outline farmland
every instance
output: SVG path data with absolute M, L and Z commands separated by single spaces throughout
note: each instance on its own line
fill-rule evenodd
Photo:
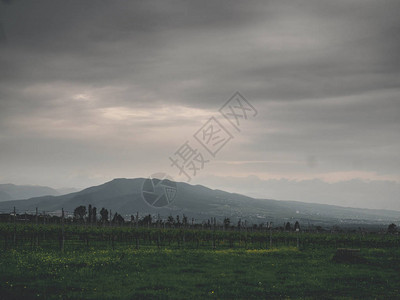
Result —
M 63 228 L 59 225 L 9 224 L 2 223 L 0 227 L 1 238 L 0 271 L 0 294 L 3 299 L 23 298 L 28 299 L 110 299 L 157 298 L 163 299 L 178 298 L 389 298 L 399 297 L 400 285 L 400 239 L 398 235 L 345 233 L 314 233 L 271 231 L 234 231 L 169 228 L 79 226 L 68 225 Z M 360 248 L 360 259 L 337 262 L 332 259 L 338 247 Z

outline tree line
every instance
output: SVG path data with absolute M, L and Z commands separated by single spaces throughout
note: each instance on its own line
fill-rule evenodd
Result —
M 135 215 L 132 214 L 128 220 L 118 213 L 104 207 L 101 208 L 99 212 L 96 207 L 90 204 L 87 206 L 81 205 L 75 208 L 72 215 L 64 217 L 44 213 L 39 215 L 36 208 L 36 214 L 17 214 L 14 207 L 14 212 L 10 214 L 0 214 L 0 222 L 9 222 L 17 219 L 18 222 L 24 222 L 46 224 L 60 224 L 63 217 L 63 222 L 67 224 L 79 224 L 119 226 L 127 225 L 136 226 L 179 228 L 181 227 L 218 229 L 229 230 L 239 230 L 243 228 L 255 230 L 268 229 L 272 229 L 272 222 L 248 225 L 246 221 L 239 220 L 234 224 L 229 217 L 225 217 L 222 222 L 217 222 L 216 218 L 212 217 L 201 223 L 195 222 L 194 218 L 189 219 L 185 214 L 175 216 L 170 215 L 164 220 L 160 216 L 154 217 L 150 214 L 143 216 L 139 216 L 139 212 Z M 291 232 L 292 231 L 300 231 L 300 223 L 296 220 L 295 223 L 286 222 L 281 226 L 273 228 L 283 231 Z M 398 230 L 396 225 L 393 223 L 387 227 L 387 233 L 392 234 L 398 234 Z M 315 228 L 318 232 L 324 231 L 320 225 Z

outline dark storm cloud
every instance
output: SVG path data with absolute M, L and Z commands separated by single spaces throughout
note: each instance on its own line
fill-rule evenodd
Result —
M 5 7 L 5 17 L 14 51 L 19 48 L 24 54 L 36 55 L 42 58 L 43 62 L 61 59 L 73 58 L 82 62 L 87 58 L 93 58 L 86 63 L 92 64 L 99 63 L 101 58 L 107 69 L 107 58 L 112 62 L 132 64 L 136 61 L 156 60 L 158 51 L 157 47 L 162 47 L 186 31 L 202 29 L 222 30 L 226 28 L 232 29 L 240 26 L 248 20 L 252 20 L 256 11 L 239 10 L 241 5 L 233 4 L 226 6 L 219 0 L 206 5 L 193 1 L 171 1 L 167 3 L 163 1 L 139 1 L 125 2 L 117 4 L 100 1 L 96 3 L 76 1 L 38 1 L 36 2 L 16 3 L 9 7 Z M 112 70 L 121 78 L 125 75 L 124 70 L 120 70 L 118 65 Z M 16 57 L 22 54 L 16 53 Z M 65 67 L 69 62 L 65 61 Z M 86 78 L 89 82 L 92 78 Z M 61 73 L 59 77 L 64 78 Z
M 16 2 L 5 7 L 4 17 L 9 37 L 9 47 L 4 50 L 3 62 L 5 66 L 1 76 L 3 82 L 18 81 L 25 84 L 44 81 L 66 81 L 95 85 L 118 84 L 127 86 L 126 94 L 130 94 L 130 83 L 135 83 L 170 101 L 189 103 L 197 106 L 212 105 L 216 100 L 239 88 L 250 91 L 253 98 L 281 100 L 317 98 L 339 95 L 357 94 L 364 91 L 399 86 L 399 76 L 393 76 L 398 70 L 400 52 L 398 34 L 399 23 L 395 12 L 399 6 L 394 1 L 383 4 L 355 5 L 339 1 L 332 4 L 326 1 L 300 1 L 292 4 L 275 1 L 264 2 L 258 1 L 241 2 L 223 1 L 204 2 L 194 1 L 137 1 L 120 3 L 64 1 L 37 1 L 33 2 Z M 196 82 L 195 86 L 184 87 L 183 80 Z

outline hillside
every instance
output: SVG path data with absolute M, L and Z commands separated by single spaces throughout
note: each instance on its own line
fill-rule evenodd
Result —
M 99 210 L 103 207 L 107 208 L 126 216 L 139 212 L 140 215 L 149 214 L 159 214 L 164 217 L 171 215 L 184 214 L 197 220 L 205 220 L 211 217 L 219 218 L 230 217 L 232 221 L 236 221 L 240 218 L 255 223 L 272 221 L 278 225 L 288 220 L 298 220 L 303 223 L 322 224 L 350 224 L 354 223 L 375 224 L 384 224 L 400 221 L 400 212 L 394 211 L 351 208 L 320 204 L 315 204 L 292 201 L 282 201 L 266 199 L 257 199 L 238 194 L 231 193 L 219 190 L 213 190 L 203 186 L 178 182 L 176 196 L 173 202 L 165 207 L 155 208 L 147 204 L 142 197 L 141 190 L 145 179 L 141 178 L 134 179 L 116 179 L 98 186 L 94 186 L 81 191 L 60 196 L 49 196 L 39 197 L 23 200 L 0 202 L 0 210 L 4 212 L 12 210 L 14 206 L 20 211 L 34 211 L 37 206 L 40 211 L 57 211 L 62 208 L 70 213 L 79 205 L 93 205 Z
M 52 196 L 60 195 L 60 192 L 52 188 L 44 186 L 19 185 L 9 184 L 0 184 L 0 201 L 15 200 L 22 199 L 26 199 L 34 197 L 39 197 L 49 195 L 54 195 Z

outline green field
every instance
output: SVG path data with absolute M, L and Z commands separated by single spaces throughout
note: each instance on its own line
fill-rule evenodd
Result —
M 28 226 L 19 226 L 16 244 L 10 244 L 12 226 L 1 225 L 2 247 L 0 258 L 0 294 L 2 299 L 193 299 L 201 298 L 223 299 L 273 298 L 332 299 L 400 299 L 400 259 L 399 236 L 380 235 L 369 235 L 361 237 L 357 234 L 328 234 L 308 233 L 300 234 L 299 249 L 296 245 L 296 233 L 273 233 L 273 248 L 268 248 L 269 238 L 265 233 L 251 232 L 246 233 L 187 231 L 168 229 L 163 230 L 142 228 L 69 228 L 69 235 L 62 253 L 58 247 L 60 242 L 50 232 L 57 232 L 60 227 L 48 227 L 47 237 L 37 237 L 39 244 L 35 240 L 35 231 L 42 231 Z M 332 259 L 338 246 L 353 246 L 361 249 L 359 259 L 337 262 Z M 90 242 L 76 236 L 90 236 Z M 140 247 L 136 244 L 135 236 L 140 237 Z M 185 243 L 181 242 L 182 234 L 186 236 Z M 232 242 L 232 234 L 239 239 Z M 118 237 L 109 239 L 109 233 Z M 121 232 L 126 233 L 125 240 Z

